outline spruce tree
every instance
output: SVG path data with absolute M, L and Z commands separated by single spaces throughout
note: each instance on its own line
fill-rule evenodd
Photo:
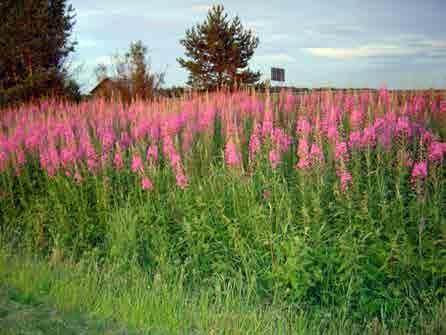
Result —
M 74 23 L 74 10 L 72 6 L 67 4 L 67 0 L 1 0 L 0 5 L 0 63 L 0 103 L 7 103 L 27 100 L 44 96 L 65 94 L 73 89 L 73 82 L 68 76 L 65 66 L 66 57 L 74 50 L 75 43 L 69 39 Z
M 181 45 L 185 46 L 187 59 L 179 58 L 178 61 L 180 65 L 189 71 L 189 76 L 188 85 L 198 89 L 215 89 L 219 87 L 226 86 L 232 87 L 236 85 L 256 83 L 260 77 L 260 73 L 251 71 L 248 67 L 248 63 L 259 43 L 259 39 L 255 36 L 251 30 L 245 30 L 238 16 L 231 20 L 229 20 L 223 6 L 219 5 L 213 7 L 208 11 L 206 21 L 187 30 L 185 38 L 180 40 Z

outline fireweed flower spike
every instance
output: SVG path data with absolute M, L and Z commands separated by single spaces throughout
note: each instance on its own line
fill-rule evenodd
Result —
M 153 185 L 151 181 L 148 177 L 143 177 L 141 181 L 141 186 L 143 190 L 153 190 Z
M 422 161 L 414 164 L 411 175 L 412 181 L 413 183 L 417 183 L 418 181 L 422 181 L 427 177 L 428 173 L 427 163 L 426 161 Z
M 156 164 L 158 160 L 158 147 L 155 145 L 150 145 L 147 150 L 146 157 L 147 161 L 152 164 Z
M 227 143 L 225 149 L 225 158 L 226 164 L 230 167 L 235 167 L 239 165 L 241 161 L 241 159 L 239 153 L 237 152 L 237 148 L 232 138 L 230 138 Z
M 312 164 L 322 164 L 324 161 L 324 154 L 322 150 L 317 144 L 313 143 L 311 146 L 310 152 L 310 156 Z
M 124 168 L 124 163 L 121 150 L 119 146 L 116 149 L 113 162 L 115 169 L 119 171 L 120 170 Z
M 352 176 L 351 175 L 347 170 L 343 169 L 342 169 L 338 171 L 337 174 L 340 179 L 341 190 L 344 191 L 347 189 L 350 184 L 352 180 Z
M 164 100 L 147 103 L 138 101 L 126 106 L 120 103 L 101 100 L 85 102 L 78 107 L 47 100 L 40 105 L 8 110 L 0 118 L 0 172 L 23 173 L 33 162 L 49 176 L 68 176 L 82 184 L 88 174 L 99 174 L 106 167 L 108 174 L 128 169 L 141 177 L 141 187 L 146 165 L 153 168 L 163 158 L 174 175 L 177 187 L 186 187 L 188 180 L 183 163 L 184 157 L 196 159 L 194 150 L 197 142 L 209 153 L 217 130 L 226 141 L 224 148 L 224 164 L 230 167 L 241 167 L 245 145 L 252 170 L 256 167 L 252 162 L 264 151 L 272 168 L 277 168 L 291 146 L 296 143 L 297 169 L 308 170 L 316 165 L 325 164 L 324 168 L 335 168 L 344 188 L 351 184 L 351 176 L 345 166 L 348 160 L 361 159 L 365 150 L 374 157 L 373 151 L 384 149 L 388 158 L 410 169 L 411 175 L 404 177 L 414 181 L 427 180 L 430 164 L 435 171 L 443 167 L 446 151 L 443 126 L 446 120 L 446 100 L 442 97 L 413 96 L 401 97 L 382 88 L 378 94 L 372 91 L 353 93 L 314 92 L 298 96 L 283 90 L 277 100 L 244 91 L 234 93 L 223 91 L 206 95 L 195 94 L 178 101 Z M 324 155 L 323 147 L 333 154 L 333 166 Z M 427 160 L 413 163 L 412 158 L 422 156 Z
M 131 167 L 131 171 L 135 173 L 142 173 L 144 168 L 142 160 L 139 154 L 135 153 L 134 153 L 132 157 Z

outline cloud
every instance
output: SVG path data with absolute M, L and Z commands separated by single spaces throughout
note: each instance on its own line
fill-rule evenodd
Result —
M 274 54 L 269 54 L 256 56 L 255 55 L 254 60 L 259 63 L 264 64 L 279 63 L 277 64 L 284 63 L 292 63 L 296 61 L 296 59 L 292 56 L 288 54 L 284 53 L 276 53 Z
M 323 47 L 319 48 L 304 48 L 303 50 L 315 56 L 328 58 L 341 59 L 366 58 L 373 57 L 393 57 L 416 56 L 438 57 L 442 55 L 446 55 L 446 41 L 436 41 L 418 40 L 408 44 L 392 44 L 370 45 L 366 45 L 357 47 L 345 48 L 327 48 Z
M 261 20 L 250 20 L 252 21 L 247 21 L 244 23 L 244 27 L 248 29 L 251 29 L 255 31 L 264 29 L 265 28 L 270 26 L 271 25 L 269 22 Z
M 305 48 L 306 51 L 313 55 L 320 57 L 332 58 L 339 59 L 348 59 L 362 57 L 368 57 L 391 56 L 398 56 L 407 55 L 408 50 L 392 45 L 387 45 L 385 46 L 364 46 L 353 48 Z
M 306 34 L 314 37 L 318 36 L 319 37 L 330 37 L 334 36 L 338 37 L 340 36 L 349 37 L 361 35 L 366 33 L 367 31 L 363 26 L 358 24 L 336 23 L 318 23 L 304 26 L 303 31 Z
M 265 35 L 262 40 L 262 42 L 272 43 L 279 42 L 289 41 L 293 39 L 292 38 L 289 34 L 283 33 L 272 33 L 274 34 Z
M 197 5 L 192 5 L 191 9 L 195 12 L 200 12 L 200 13 L 204 12 L 208 12 L 212 7 L 212 5 L 208 4 L 195 4 Z
M 93 39 L 79 39 L 78 42 L 78 46 L 82 48 L 93 48 L 98 46 L 98 41 Z

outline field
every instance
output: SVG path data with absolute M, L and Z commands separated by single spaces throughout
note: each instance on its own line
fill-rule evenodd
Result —
M 439 92 L 392 92 L 382 89 L 378 91 L 312 91 L 297 95 L 284 90 L 273 96 L 254 91 L 220 92 L 150 102 L 136 101 L 129 105 L 97 99 L 75 105 L 52 100 L 2 111 L 0 119 L 0 283 L 68 313 L 79 312 L 149 334 L 245 334 L 344 333 L 348 334 L 413 333 L 446 333 L 446 94 Z

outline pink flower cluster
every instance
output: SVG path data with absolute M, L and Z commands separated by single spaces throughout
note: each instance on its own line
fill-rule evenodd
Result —
M 37 105 L 4 110 L 0 118 L 0 173 L 8 170 L 19 175 L 31 164 L 38 164 L 49 177 L 68 176 L 80 184 L 87 174 L 100 174 L 126 170 L 138 176 L 142 190 L 152 190 L 154 186 L 150 178 L 161 162 L 166 162 L 181 189 L 189 184 L 187 159 L 191 157 L 197 142 L 207 152 L 212 152 L 215 131 L 220 131 L 225 143 L 223 152 L 225 164 L 232 169 L 240 169 L 245 158 L 253 168 L 255 160 L 266 159 L 274 170 L 280 165 L 285 154 L 291 151 L 297 161 L 297 171 L 311 171 L 313 167 L 335 168 L 343 191 L 354 182 L 349 166 L 355 155 L 376 150 L 386 152 L 398 159 L 406 159 L 404 166 L 411 168 L 412 180 L 426 180 L 430 168 L 442 167 L 446 153 L 446 144 L 439 136 L 446 128 L 446 100 L 436 96 L 414 95 L 403 97 L 382 88 L 378 93 L 366 90 L 356 93 L 322 91 L 296 95 L 289 91 L 282 91 L 277 99 L 255 92 L 240 91 L 231 93 L 223 91 L 206 95 L 197 94 L 187 99 L 172 100 L 164 99 L 150 103 L 137 101 L 129 106 L 98 99 L 76 105 L 50 101 Z M 418 157 L 414 165 L 411 157 Z

